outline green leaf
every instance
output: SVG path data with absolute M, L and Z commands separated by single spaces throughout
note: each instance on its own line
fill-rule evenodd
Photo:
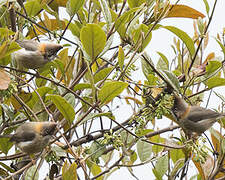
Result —
M 139 130 L 137 133 L 138 136 L 144 136 L 149 133 L 154 131 L 151 129 L 141 129 L 143 130 Z
M 166 70 L 162 70 L 162 72 L 161 70 L 162 74 L 164 77 L 169 83 L 172 88 L 178 92 L 179 92 L 180 86 L 178 78 L 171 72 Z
M 139 52 L 143 51 L 147 45 L 148 45 L 152 38 L 152 33 L 149 33 L 147 37 L 145 37 L 149 31 L 149 27 L 144 24 L 142 24 L 138 27 L 140 28 L 135 29 L 133 32 L 133 40 L 135 44 L 137 43 L 138 47 L 140 43 L 138 43 L 136 42 L 141 42 L 141 47 L 139 48 Z
M 142 163 L 143 162 L 147 160 L 151 157 L 152 151 L 152 145 L 149 143 L 139 140 L 137 143 L 137 149 L 138 155 Z
M 87 83 L 80 83 L 75 86 L 74 87 L 74 91 L 87 89 L 91 89 L 92 88 L 91 84 Z
M 37 170 L 36 172 L 37 166 L 35 165 L 33 166 L 31 166 L 27 171 L 25 176 L 25 180 L 32 180 L 30 179 L 34 180 L 38 180 L 39 178 L 39 174 Z
M 102 103 L 106 103 L 110 101 L 115 97 L 119 95 L 126 87 L 127 89 L 128 83 L 119 81 L 108 81 L 107 83 L 106 81 L 100 90 L 99 93 L 99 99 L 101 102 Z
M 70 16 L 72 16 L 77 13 L 80 8 L 84 5 L 85 1 L 86 0 L 69 0 L 66 5 L 67 12 L 68 12 Z
M 15 169 L 12 168 L 6 164 L 2 162 L 0 162 L 0 166 L 1 166 L 6 170 L 8 170 L 6 171 L 12 173 L 15 172 Z M 0 167 L 0 176 L 3 177 L 4 177 L 4 175 L 5 171 L 4 173 Z M 5 175 L 8 176 L 8 175 L 9 174 Z
M 80 33 L 82 26 L 78 21 L 73 22 L 75 23 L 70 23 L 69 28 L 69 29 L 72 33 L 73 35 L 79 38 L 80 37 Z
M 147 85 L 154 86 L 158 85 L 157 84 L 157 82 L 159 78 L 156 76 L 152 74 L 150 74 L 146 77 L 148 81 L 147 84 Z
M 188 36 L 188 34 L 181 30 L 173 26 L 161 26 L 164 28 L 170 31 L 180 38 L 184 43 L 189 51 L 190 54 L 193 58 L 193 56 L 195 53 L 195 49 L 193 40 Z
M 15 34 L 15 32 L 12 32 L 14 31 L 7 29 L 9 28 L 0 28 L 0 37 L 2 40 L 5 36 L 6 39 L 7 37 Z M 1 3 L 0 2 L 0 4 L 1 4 Z
M 96 142 L 93 142 L 87 152 L 88 154 L 92 154 L 91 157 L 92 162 L 94 162 L 98 161 L 99 157 L 101 157 L 106 149 L 107 148 L 103 145 Z M 93 163 L 89 164 L 89 161 L 87 161 L 87 164 L 90 169 L 91 169 L 92 164 Z
M 35 81 L 36 85 L 38 88 L 43 87 L 46 85 L 47 81 L 46 79 L 40 78 L 36 78 Z M 39 71 L 40 75 L 45 77 L 49 77 L 50 73 L 51 73 L 50 68 L 51 70 L 51 66 L 50 65 L 48 69 L 45 69 L 46 68 L 48 67 L 44 66 L 44 69 L 44 70 L 40 73 Z M 47 63 L 47 65 L 49 65 L 53 63 L 54 62 L 51 62 Z
M 58 146 L 52 146 L 51 148 L 51 152 L 52 150 L 56 155 L 58 157 L 65 157 L 67 152 L 62 148 Z
M 180 159 L 175 162 L 172 170 L 170 174 L 170 176 L 173 180 L 174 178 L 175 180 L 177 173 L 180 169 L 181 168 L 183 167 L 185 161 L 184 158 L 182 159 Z
M 94 176 L 95 176 L 101 173 L 102 171 L 100 167 L 101 166 L 99 166 L 95 163 L 88 160 L 87 164 L 90 170 L 93 175 Z M 99 176 L 101 177 L 96 178 L 96 180 L 103 180 L 103 176 Z
M 29 0 L 31 1 L 26 1 L 24 5 L 27 13 L 29 17 L 30 16 L 33 16 L 37 15 L 37 14 L 42 8 L 40 3 L 36 0 Z
M 0 49 L 0 59 L 4 58 L 7 52 L 7 50 L 9 46 L 9 42 L 7 41 L 5 41 L 1 44 Z M 2 64 L 2 63 L 1 62 L 1 64 Z
M 76 102 L 76 98 L 75 98 L 74 94 L 70 93 L 67 93 L 64 97 L 71 106 L 72 104 L 72 107 L 75 107 Z
M 208 15 L 209 13 L 209 5 L 207 0 L 203 0 L 203 1 L 205 5 L 205 8 Z
M 159 136 L 161 135 L 157 135 L 150 138 L 150 139 L 152 142 L 164 144 L 165 143 L 165 139 L 161 137 Z M 157 154 L 163 150 L 163 147 L 162 146 L 154 145 L 153 144 L 152 150 L 154 154 Z
M 126 131 L 123 130 L 120 134 L 122 143 L 128 145 L 128 146 L 132 144 L 131 143 L 135 142 L 134 141 L 134 137 Z
M 110 72 L 112 71 L 113 67 L 107 67 L 109 68 L 105 68 L 101 70 L 94 75 L 94 83 L 96 83 L 102 80 L 109 75 Z
M 53 1 L 51 2 L 53 3 L 48 4 L 49 7 L 46 6 L 46 8 L 50 9 L 50 7 L 52 11 L 53 9 L 57 15 L 59 8 L 60 7 L 66 7 L 67 1 L 69 0 L 55 0 Z
M 185 157 L 184 153 L 182 149 L 171 149 L 170 152 L 170 156 L 173 162 L 174 163 L 179 160 L 185 158 Z
M 160 52 L 157 52 L 160 56 L 161 57 L 158 62 L 157 64 L 157 68 L 163 70 L 169 70 L 169 62 L 166 56 Z
M 31 108 L 33 108 L 35 104 L 40 102 L 39 95 L 38 97 L 37 92 L 40 96 L 40 97 L 44 99 L 45 95 L 47 94 L 51 94 L 53 93 L 53 89 L 49 87 L 47 87 L 43 86 L 45 87 L 41 87 L 37 89 L 36 88 L 37 94 L 36 92 L 32 92 L 32 94 L 31 98 L 27 103 L 27 105 Z
M 6 54 L 7 55 L 5 56 L 10 55 L 14 52 L 22 48 L 15 42 L 11 42 Z
M 216 39 L 217 42 L 220 46 L 225 57 L 225 48 L 222 43 L 218 40 Z
M 12 54 L 14 52 L 22 48 L 15 42 L 5 41 L 1 44 L 0 49 L 0 57 L 1 61 L 4 60 L 3 58 L 8 56 Z M 3 64 L 2 61 L 1 64 Z
M 81 42 L 87 54 L 90 56 L 91 60 L 93 60 L 101 53 L 105 46 L 106 42 L 106 37 L 105 33 L 101 28 L 99 25 L 95 24 L 87 24 L 86 26 L 81 29 L 80 36 Z
M 130 160 L 132 164 L 137 160 L 137 153 L 133 151 L 131 153 Z
M 91 171 L 94 176 L 95 176 L 101 173 L 102 171 L 100 167 L 101 166 L 99 166 L 96 164 L 94 162 L 91 168 Z M 99 176 L 101 177 L 96 178 L 96 180 L 103 180 L 103 176 Z
M 63 166 L 62 169 L 62 180 L 77 180 L 77 164 L 75 162 L 71 165 L 66 161 Z
M 128 0 L 128 2 L 129 8 L 133 8 L 138 7 L 142 4 L 146 2 L 146 0 Z
M 119 45 L 118 58 L 118 63 L 121 70 L 123 69 L 124 61 L 125 60 L 123 48 L 120 46 Z
M 112 25 L 112 19 L 109 6 L 108 5 L 107 1 L 103 0 L 99 0 L 99 2 L 101 6 L 102 11 L 104 18 L 106 21 L 108 29 L 110 29 Z
M 142 65 L 142 71 L 146 78 L 148 79 L 149 74 L 153 74 L 154 75 L 155 74 L 153 70 L 150 65 L 145 61 L 147 60 L 154 68 L 154 64 L 150 57 L 149 57 L 147 53 L 144 52 L 143 55 L 145 58 L 144 60 L 143 57 L 141 61 Z
M 213 60 L 209 61 L 207 67 L 206 65 L 206 70 L 207 74 L 209 74 L 213 73 L 222 66 L 222 63 L 220 61 L 216 61 Z
M 72 123 L 75 117 L 75 112 L 71 104 L 70 104 L 62 97 L 58 95 L 48 95 L 46 98 L 51 100 L 56 106 L 58 109 L 62 114 L 65 118 L 67 120 L 71 123 Z
M 206 84 L 210 90 L 211 89 L 215 87 L 224 86 L 225 86 L 225 78 L 215 77 L 213 77 L 209 79 L 206 83 Z
M 7 154 L 10 149 L 13 145 L 13 143 L 9 141 L 9 138 L 0 138 L 0 148 L 1 152 L 4 152 L 2 153 Z
M 222 152 L 220 152 L 224 154 L 225 152 L 225 139 L 223 137 L 221 145 L 222 149 Z
M 158 178 L 156 179 L 162 179 L 163 175 L 165 174 L 168 169 L 168 157 L 169 156 L 165 155 L 163 156 L 158 159 L 154 169 L 153 170 L 154 175 Z
M 124 38 L 126 33 L 126 29 L 125 24 L 126 24 L 128 19 L 130 15 L 140 9 L 141 8 L 133 8 L 126 12 L 117 19 L 115 23 L 115 30 L 118 31 L 119 35 L 120 33 L 121 38 Z

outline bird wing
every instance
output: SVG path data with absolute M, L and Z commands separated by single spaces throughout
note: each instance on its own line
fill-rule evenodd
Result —
M 191 108 L 190 113 L 188 115 L 188 119 L 194 122 L 197 122 L 202 120 L 211 119 L 216 119 L 221 116 L 221 114 L 217 112 L 213 111 L 209 109 L 206 109 L 198 106 L 194 106 L 192 107 Z
M 27 131 L 29 132 L 22 131 L 24 132 L 20 132 L 13 134 L 11 138 L 10 137 L 10 141 L 13 141 L 17 143 L 22 142 L 31 141 L 35 138 L 35 134 L 36 133 L 32 132 Z
M 34 51 L 38 50 L 39 44 L 37 41 L 31 40 L 24 40 L 22 41 L 18 40 L 16 41 L 22 48 L 26 48 L 25 49 L 30 51 Z

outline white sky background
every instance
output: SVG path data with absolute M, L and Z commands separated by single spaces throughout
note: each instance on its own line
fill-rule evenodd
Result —
M 156 64 L 159 57 L 156 52 L 159 51 L 163 53 L 170 61 L 174 56 L 173 51 L 170 45 L 173 44 L 173 39 L 175 35 L 168 31 L 164 29 L 160 29 L 153 32 L 152 39 L 149 45 L 145 50 L 150 56 L 155 64 Z M 209 43 L 206 52 L 206 57 L 211 51 L 215 52 L 216 56 L 223 56 L 223 55 L 219 46 L 213 38 L 216 37 L 217 33 L 221 33 L 225 25 L 224 14 L 225 16 L 225 0 L 218 0 L 217 6 L 215 12 L 213 19 L 209 28 L 209 32 L 210 36 Z M 160 22 L 160 24 L 165 25 L 171 25 L 179 28 L 187 32 L 190 37 L 194 36 L 193 35 L 193 20 L 185 18 L 169 18 Z M 142 180 L 146 180 L 155 179 L 155 177 L 152 173 L 152 166 L 149 162 L 149 164 L 142 166 L 133 168 L 133 172 L 138 179 Z M 132 110 L 128 106 L 123 100 L 118 102 L 120 106 L 114 113 L 118 122 L 122 122 L 132 115 Z M 108 180 L 115 180 L 119 179 L 123 180 L 135 180 L 135 178 L 131 176 L 127 169 L 128 168 L 121 168 L 112 173 Z M 201 12 L 206 15 L 205 6 L 202 0 L 181 0 L 179 4 L 184 4 L 189 6 Z M 218 98 L 211 98 L 209 105 L 210 108 L 217 108 L 219 103 Z M 133 80 L 142 80 L 142 83 L 145 78 L 144 75 L 139 72 L 133 74 Z M 39 175 L 39 179 L 42 180 L 47 172 L 44 171 L 49 169 L 48 168 L 42 169 Z M 163 119 L 163 123 L 158 123 L 160 129 L 168 126 L 170 122 L 169 120 L 167 124 Z M 62 12 L 59 16 L 63 19 L 69 15 Z M 209 0 L 210 9 L 211 11 L 214 0 Z M 223 90 L 224 92 L 224 88 L 217 88 L 216 91 L 220 91 L 221 94 Z M 177 1 L 171 0 L 172 4 Z M 139 161 L 134 162 L 139 164 Z M 192 173 L 192 175 L 197 173 L 196 172 Z

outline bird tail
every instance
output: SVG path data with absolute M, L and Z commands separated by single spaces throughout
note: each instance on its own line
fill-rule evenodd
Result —
M 0 138 L 11 138 L 12 136 L 12 134 L 7 134 L 9 135 L 0 135 Z

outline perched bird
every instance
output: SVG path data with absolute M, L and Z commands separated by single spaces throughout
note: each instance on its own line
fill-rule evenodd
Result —
M 3 135 L 0 136 L 1 137 L 6 137 L 10 138 L 10 141 L 15 142 L 15 144 L 21 151 L 26 153 L 28 154 L 32 154 L 40 152 L 47 146 L 50 140 L 56 129 L 57 124 L 53 122 L 27 122 L 23 124 L 16 129 L 15 134 Z
M 59 50 L 63 48 L 61 45 L 53 43 L 47 43 L 39 42 L 32 40 L 22 40 L 24 41 L 17 40 L 16 42 L 23 48 L 13 53 L 12 54 L 13 65 L 19 69 L 25 69 L 23 68 L 32 69 L 37 69 L 43 67 L 47 62 L 51 61 L 58 56 L 56 55 Z
M 193 133 L 197 133 L 197 135 L 200 135 L 212 126 L 216 121 L 225 116 L 225 114 L 223 114 L 204 108 L 197 106 L 192 106 L 188 104 L 181 98 L 177 95 L 175 95 L 174 98 L 174 105 L 172 109 L 172 111 L 178 123 L 190 138 Z

